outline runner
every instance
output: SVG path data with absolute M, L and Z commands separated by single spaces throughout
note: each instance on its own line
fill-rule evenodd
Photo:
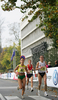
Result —
M 28 90 L 29 77 L 31 80 L 31 92 L 33 92 L 33 71 L 34 69 L 32 63 L 31 65 L 31 60 L 29 58 L 27 68 L 28 71 L 27 76 L 27 86 L 26 86 Z
M 17 65 L 17 66 L 14 70 L 14 71 L 18 78 L 19 89 L 22 89 L 22 98 L 24 98 L 25 86 L 26 82 L 25 71 L 25 69 L 27 73 L 27 68 L 24 64 L 25 56 L 21 56 L 20 59 L 20 63 L 22 64 Z M 17 73 L 16 71 L 17 69 Z
M 42 80 L 43 77 L 45 87 L 45 91 L 44 95 L 47 96 L 48 96 L 47 93 L 47 89 L 46 76 L 46 72 L 48 72 L 46 66 L 46 62 L 44 61 L 44 57 L 42 56 L 40 56 L 40 61 L 38 63 L 37 61 L 36 70 L 38 70 L 38 79 L 39 83 L 38 90 L 38 94 L 40 97 L 40 88 Z

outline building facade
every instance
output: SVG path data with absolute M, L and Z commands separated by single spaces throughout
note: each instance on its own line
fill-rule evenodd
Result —
M 22 21 L 23 17 L 24 19 L 26 15 L 27 17 L 28 12 L 25 14 L 24 15 L 21 20 L 20 26 L 21 32 L 21 53 L 23 56 L 24 54 L 26 58 L 25 63 L 26 66 L 28 62 L 28 59 L 31 59 L 34 66 L 35 67 L 36 66 L 36 62 L 39 60 L 39 56 L 42 55 L 44 55 L 44 51 L 46 51 L 46 50 L 51 48 L 50 44 L 51 44 L 52 41 L 48 38 L 46 38 L 43 32 L 42 30 L 41 32 L 41 28 L 39 28 L 35 25 L 40 23 L 39 17 L 36 17 L 38 18 L 33 21 L 29 23 L 28 20 L 30 20 L 32 17 L 32 15 L 28 16 L 28 18 L 27 18 Z M 48 47 L 46 46 L 48 43 Z

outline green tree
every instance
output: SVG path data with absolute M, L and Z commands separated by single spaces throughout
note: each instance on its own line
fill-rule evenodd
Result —
M 40 25 L 38 25 L 36 26 L 40 28 L 41 26 L 41 30 L 44 31 L 45 36 L 51 38 L 53 42 L 53 46 L 57 48 L 58 48 L 58 0 L 20 0 L 23 2 L 21 6 L 19 7 L 16 5 L 17 0 L 8 0 L 8 2 L 4 2 L 6 3 L 2 5 L 2 8 L 5 12 L 7 10 L 8 11 L 13 10 L 15 8 L 19 8 L 20 9 L 22 13 L 24 13 L 28 10 L 27 9 L 31 8 L 33 10 L 29 10 L 31 11 L 27 14 L 30 15 L 34 14 L 31 20 L 28 21 L 30 22 L 34 20 L 39 16 L 40 20 Z M 42 27 L 43 25 L 43 29 Z M 28 16 L 27 17 L 28 19 Z
M 5 71 L 9 70 L 11 67 L 11 56 L 12 52 L 11 54 L 13 47 L 11 46 L 9 47 L 7 47 L 3 48 L 3 52 L 1 54 L 1 58 L 0 62 L 2 66 L 2 70 Z
M 13 45 L 13 46 L 11 46 L 3 48 L 3 50 L 0 56 L 1 60 L 0 58 L 0 72 L 6 72 L 11 69 L 13 69 L 13 61 L 11 61 L 11 58 L 12 56 L 14 45 L 16 49 L 17 50 L 16 53 L 16 64 L 17 66 L 20 62 L 21 50 L 21 48 L 20 39 L 18 45 L 15 45 L 16 44 Z

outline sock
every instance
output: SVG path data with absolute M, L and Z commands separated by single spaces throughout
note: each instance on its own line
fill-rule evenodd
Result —
M 47 91 L 44 92 L 47 93 Z
M 40 90 L 37 91 L 40 92 Z
M 48 96 L 47 91 L 45 91 L 45 95 Z
M 31 90 L 33 90 L 33 87 L 31 87 Z

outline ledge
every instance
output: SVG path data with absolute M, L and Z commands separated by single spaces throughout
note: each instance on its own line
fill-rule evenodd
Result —
M 22 50 L 33 44 L 42 39 L 46 36 L 44 35 L 41 36 L 41 37 L 30 43 L 22 48 L 21 47 Z

